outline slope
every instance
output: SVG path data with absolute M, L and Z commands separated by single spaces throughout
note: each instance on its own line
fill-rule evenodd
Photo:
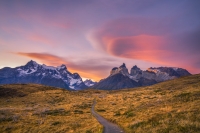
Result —
M 151 86 L 132 89 L 117 90 L 113 91 L 95 90 L 69 91 L 62 89 L 33 84 L 20 84 L 4 85 L 0 86 L 0 132 L 62 132 L 74 132 L 78 133 L 81 132 L 94 133 L 102 132 L 102 127 L 93 116 L 90 111 L 94 99 L 96 99 L 97 103 L 95 107 L 96 112 L 108 120 L 120 126 L 126 133 L 139 132 L 147 132 L 151 133 L 158 132 L 166 133 L 189 132 L 199 132 L 200 128 L 200 75 L 193 75 L 164 82 Z
M 152 133 L 158 132 L 159 133 L 167 133 L 188 132 L 192 132 L 196 133 L 200 131 L 200 83 L 200 75 L 193 75 L 189 76 L 164 82 L 151 86 L 138 88 L 134 89 L 130 89 L 111 91 L 103 95 L 100 95 L 97 99 L 96 111 L 105 118 L 106 118 L 110 121 L 115 123 L 119 125 L 128 133 L 136 132 L 137 133 L 145 132 Z
M 97 133 L 102 131 L 102 127 L 93 116 L 90 112 L 92 105 L 93 98 L 88 96 L 88 93 L 81 93 L 83 92 L 78 93 L 74 91 L 69 91 L 62 89 L 45 86 L 41 85 L 33 84 L 14 84 L 10 85 L 4 85 L 0 86 L 0 132 L 13 132 L 18 133 L 33 132 L 37 132 L 44 133 L 48 132 L 71 133 L 69 132 L 83 133 L 87 132 L 88 133 L 95 132 Z

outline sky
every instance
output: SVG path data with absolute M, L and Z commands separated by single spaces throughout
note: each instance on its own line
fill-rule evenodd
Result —
M 70 72 L 78 72 L 84 79 L 88 78 L 97 81 L 108 76 L 111 69 L 125 63 L 129 71 L 135 64 L 143 70 L 145 70 L 150 67 L 157 67 L 161 66 L 172 67 L 178 67 L 187 69 L 190 73 L 195 74 L 200 73 L 200 0 L 109 0 L 0 0 L 0 68 L 7 67 L 14 67 L 24 65 L 30 60 L 34 60 L 40 64 L 44 64 L 52 66 L 59 66 L 64 63 Z

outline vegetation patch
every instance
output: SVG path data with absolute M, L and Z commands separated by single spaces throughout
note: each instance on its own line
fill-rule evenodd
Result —
M 135 116 L 135 115 L 132 110 L 128 110 L 123 114 L 127 117 L 126 118 Z
M 69 115 L 70 113 L 70 111 L 66 111 L 65 109 L 56 109 L 54 110 L 47 110 L 43 112 L 43 114 L 56 116 L 59 115 Z
M 61 122 L 57 121 L 55 122 L 53 122 L 52 125 L 55 126 L 61 124 Z
M 0 118 L 0 123 L 4 122 L 8 122 L 13 121 L 12 117 L 8 117 L 2 116 Z
M 74 114 L 83 114 L 83 111 L 81 110 L 74 110 Z
M 175 99 L 180 100 L 184 102 L 187 102 L 191 100 L 192 98 L 192 94 L 189 92 L 184 92 L 186 93 L 182 93 L 175 96 Z
M 86 104 L 88 103 L 83 103 L 80 105 L 75 105 L 73 106 L 79 109 L 85 109 L 93 107 L 92 106 L 92 104 L 90 103 Z
M 23 97 L 27 95 L 27 94 L 24 93 L 16 89 L 9 88 L 5 88 L 1 86 L 0 87 L 0 97 Z
M 104 109 L 97 109 L 97 112 L 106 112 L 106 110 Z

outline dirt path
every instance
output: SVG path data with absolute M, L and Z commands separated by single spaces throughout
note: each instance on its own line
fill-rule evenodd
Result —
M 96 105 L 96 101 L 94 101 L 91 111 L 92 113 L 100 123 L 101 124 L 104 126 L 104 130 L 103 133 L 124 133 L 124 131 L 115 124 L 112 123 L 108 121 L 104 118 L 94 111 L 95 105 Z

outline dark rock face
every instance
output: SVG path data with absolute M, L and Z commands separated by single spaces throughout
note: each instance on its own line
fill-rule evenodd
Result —
M 87 88 L 83 82 L 79 74 L 75 73 L 73 74 L 68 71 L 65 65 L 57 66 L 59 67 L 54 67 L 43 65 L 38 64 L 34 61 L 30 61 L 24 66 L 13 68 L 6 67 L 2 69 L 0 69 L 0 84 L 4 84 L 23 83 L 33 83 L 46 85 L 50 86 L 63 88 L 71 90 L 71 89 L 78 90 L 82 89 Z
M 93 88 L 97 89 L 108 90 L 113 90 L 125 88 L 131 88 L 140 86 L 140 84 L 126 76 L 122 75 L 124 74 L 119 73 L 117 74 L 116 74 L 113 76 L 111 76 L 101 81 L 93 86 Z
M 131 69 L 130 75 L 142 74 L 142 70 L 135 65 L 135 67 L 134 65 Z
M 140 86 L 146 86 L 151 85 L 164 81 L 184 76 L 192 75 L 186 70 L 181 68 L 165 67 L 152 68 L 152 67 L 147 70 L 143 71 L 139 68 L 136 65 L 131 68 L 130 74 L 129 74 L 125 64 L 124 63 L 119 67 L 115 67 L 111 70 L 110 75 L 110 76 L 105 79 L 102 80 L 98 83 L 91 87 L 97 89 L 111 90 L 127 88 L 132 88 Z
M 157 83 L 155 80 L 151 79 L 149 79 L 141 77 L 138 82 L 141 86 L 147 86 L 152 85 Z

